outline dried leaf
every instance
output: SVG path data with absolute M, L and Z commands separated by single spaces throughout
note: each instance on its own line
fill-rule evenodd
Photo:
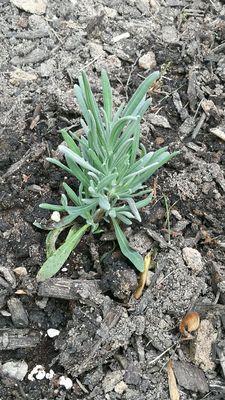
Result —
M 146 285 L 146 283 L 148 275 L 148 271 L 152 262 L 153 255 L 153 251 L 152 250 L 145 256 L 144 261 L 144 270 L 140 275 L 138 286 L 134 294 L 135 299 L 137 299 L 137 300 L 141 297 L 143 290 Z
M 180 395 L 178 390 L 175 375 L 173 369 L 173 365 L 172 360 L 169 360 L 167 367 L 168 379 L 169 390 L 170 398 L 172 400 L 178 400 L 180 399 Z
M 190 333 L 197 330 L 199 326 L 200 322 L 200 317 L 198 313 L 194 311 L 190 311 L 192 312 L 188 312 L 182 320 L 180 324 L 179 329 L 182 335 L 183 336 L 188 338 Z

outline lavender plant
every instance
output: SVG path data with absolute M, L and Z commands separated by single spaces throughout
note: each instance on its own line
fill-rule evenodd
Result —
M 38 272 L 37 279 L 41 281 L 51 277 L 57 273 L 88 229 L 95 233 L 99 233 L 99 223 L 103 220 L 107 223 L 112 223 L 119 246 L 122 252 L 139 271 L 143 271 L 144 265 L 142 256 L 131 248 L 121 227 L 121 223 L 127 225 L 131 225 L 134 219 L 141 221 L 139 210 L 149 204 L 152 199 L 151 190 L 144 184 L 158 169 L 176 155 L 176 152 L 168 153 L 166 146 L 154 152 L 147 152 L 144 146 L 140 142 L 140 120 L 151 104 L 151 99 L 145 97 L 149 89 L 159 76 L 159 72 L 154 72 L 143 81 L 126 105 L 122 104 L 114 114 L 113 112 L 112 89 L 106 72 L 102 71 L 101 78 L 103 97 L 103 107 L 99 107 L 93 95 L 87 76 L 83 73 L 74 89 L 76 98 L 83 116 L 81 120 L 83 134 L 80 136 L 62 129 L 62 134 L 65 144 L 59 145 L 59 150 L 63 153 L 66 164 L 61 163 L 58 159 L 52 158 L 46 159 L 50 162 L 61 168 L 80 182 L 78 191 L 64 182 L 63 186 L 66 193 L 61 195 L 61 204 L 57 205 L 43 203 L 40 207 L 49 210 L 58 211 L 63 215 L 60 221 L 54 225 L 54 230 L 47 235 L 47 259 Z M 54 246 L 56 240 L 61 231 L 69 226 L 71 227 L 64 243 L 56 250 Z M 84 224 L 78 228 L 75 222 L 79 216 L 84 220 Z

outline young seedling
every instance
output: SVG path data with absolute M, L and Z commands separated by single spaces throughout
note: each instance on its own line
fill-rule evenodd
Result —
M 79 85 L 75 85 L 74 91 L 83 117 L 81 123 L 84 133 L 80 136 L 62 129 L 62 134 L 65 144 L 60 145 L 59 149 L 64 155 L 66 164 L 61 163 L 58 159 L 50 158 L 46 159 L 61 168 L 80 182 L 78 191 L 66 183 L 62 183 L 66 193 L 61 195 L 61 205 L 41 204 L 40 208 L 57 211 L 63 215 L 60 221 L 54 225 L 54 230 L 47 235 L 47 259 L 38 272 L 37 279 L 42 281 L 55 275 L 62 266 L 87 230 L 91 229 L 93 233 L 98 233 L 100 222 L 112 223 L 121 252 L 141 272 L 144 268 L 144 261 L 140 254 L 135 251 L 130 247 L 121 227 L 121 223 L 131 226 L 133 218 L 141 222 L 140 209 L 148 205 L 152 199 L 151 192 L 144 183 L 163 165 L 178 153 L 169 153 L 165 147 L 153 152 L 147 153 L 145 148 L 140 142 L 140 120 L 151 104 L 151 100 L 145 97 L 151 85 L 159 78 L 159 73 L 155 72 L 146 78 L 141 84 L 126 105 L 122 104 L 117 111 L 113 114 L 112 92 L 107 73 L 102 71 L 101 78 L 103 93 L 103 107 L 99 108 L 93 95 L 89 82 L 85 73 L 79 78 Z M 71 227 L 65 241 L 59 248 L 55 250 L 55 243 L 59 234 L 69 226 Z M 83 217 L 84 225 L 78 228 L 75 222 L 78 217 Z

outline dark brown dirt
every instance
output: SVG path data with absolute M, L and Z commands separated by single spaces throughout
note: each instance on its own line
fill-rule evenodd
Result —
M 43 365 L 47 372 L 52 368 L 56 374 L 51 381 L 46 379 L 30 381 L 27 376 L 20 383 L 4 376 L 0 384 L 0 398 L 9 399 L 106 399 L 143 400 L 169 399 L 168 384 L 165 366 L 170 356 L 176 360 L 192 362 L 186 343 L 167 352 L 158 362 L 151 362 L 177 341 L 179 322 L 188 310 L 200 304 L 211 304 L 211 313 L 204 311 L 200 316 L 213 321 L 218 341 L 224 340 L 224 312 L 221 297 L 217 297 L 219 312 L 214 303 L 217 294 L 211 280 L 211 262 L 224 264 L 225 182 L 224 178 L 225 156 L 225 142 L 211 133 L 210 128 L 225 126 L 224 98 L 225 64 L 224 48 L 225 28 L 225 6 L 223 1 L 181 0 L 113 0 L 47 1 L 46 13 L 40 16 L 22 10 L 9 1 L 0 1 L 0 116 L 1 214 L 0 224 L 2 265 L 12 271 L 17 267 L 26 267 L 27 277 L 16 276 L 16 287 L 0 287 L 0 328 L 14 328 L 10 315 L 6 316 L 7 301 L 12 295 L 20 298 L 29 318 L 29 329 L 41 331 L 42 339 L 37 348 L 1 351 L 1 363 L 23 359 L 28 365 L 28 374 L 38 364 Z M 141 300 L 127 305 L 127 291 L 133 290 L 136 274 L 130 267 L 131 286 L 125 290 L 122 281 L 129 270 L 113 241 L 106 241 L 100 236 L 85 236 L 66 264 L 67 269 L 56 276 L 74 279 L 102 279 L 107 306 L 124 308 L 124 344 L 113 349 L 107 341 L 102 348 L 110 353 L 93 360 L 94 368 L 83 368 L 82 373 L 73 373 L 72 356 L 77 369 L 82 361 L 71 334 L 77 334 L 77 347 L 91 349 L 89 339 L 84 333 L 89 331 L 94 344 L 105 317 L 104 305 L 50 298 L 46 304 L 40 304 L 35 276 L 45 258 L 45 232 L 33 227 L 34 220 L 47 220 L 50 214 L 37 206 L 42 202 L 58 202 L 62 188 L 62 181 L 72 179 L 47 162 L 46 157 L 53 155 L 61 141 L 59 130 L 63 127 L 79 128 L 79 111 L 73 97 L 73 87 L 81 70 L 86 69 L 97 97 L 100 91 L 99 74 L 102 67 L 107 68 L 113 87 L 115 107 L 129 96 L 150 71 L 139 68 L 138 59 L 150 50 L 155 53 L 157 68 L 161 71 L 162 77 L 151 93 L 153 104 L 150 112 L 167 119 L 171 128 L 165 128 L 162 120 L 156 124 L 148 113 L 144 117 L 142 141 L 148 149 L 156 149 L 163 145 L 180 150 L 180 155 L 159 172 L 149 183 L 156 191 L 156 201 L 142 211 L 143 223 L 134 225 L 127 233 L 130 241 L 134 241 L 142 250 L 157 246 L 155 277 Z M 224 398 L 224 387 L 221 363 L 212 351 L 213 368 L 204 371 L 210 390 L 206 395 L 178 386 L 182 400 Z M 202 256 L 202 269 L 198 277 L 186 265 L 182 257 L 184 247 L 196 248 Z M 204 101 L 213 103 L 196 137 L 191 137 L 204 111 Z M 58 378 L 62 375 L 71 377 L 74 386 L 70 391 L 58 385 Z M 56 343 L 45 335 L 49 328 L 59 329 L 60 335 Z M 148 228 L 160 235 L 164 242 L 146 234 Z M 165 200 L 170 208 L 170 228 L 166 221 Z M 127 31 L 130 36 L 117 42 L 112 39 Z M 112 261 L 112 278 L 107 263 L 107 256 Z M 117 386 L 122 380 L 125 389 L 121 393 Z M 114 274 L 118 265 L 122 265 L 121 274 Z M 63 357 L 68 355 L 70 369 Z M 121 338 L 115 326 L 115 337 Z M 178 92 L 181 104 L 175 100 Z M 27 74 L 21 79 L 21 70 Z M 90 250 L 93 242 L 95 251 Z

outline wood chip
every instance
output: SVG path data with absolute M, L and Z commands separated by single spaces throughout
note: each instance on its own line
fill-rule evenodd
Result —
M 173 361 L 173 365 L 174 371 L 178 384 L 188 390 L 195 392 L 207 393 L 209 390 L 209 388 L 204 372 L 199 368 L 190 363 L 186 362 L 177 361 Z
M 129 32 L 125 32 L 120 35 L 116 36 L 112 39 L 113 44 L 114 43 L 116 43 L 122 40 L 126 39 L 130 37 L 130 33 Z
M 218 127 L 210 129 L 210 132 L 221 139 L 221 140 L 225 141 L 225 131 L 224 127 L 219 127 L 218 125 Z
M 41 337 L 40 332 L 36 332 L 36 331 L 31 332 L 27 329 L 14 329 L 11 328 L 7 329 L 0 329 L 0 350 L 14 350 L 20 348 L 25 348 L 36 347 L 39 343 L 41 339 Z
M 172 360 L 169 360 L 167 367 L 168 380 L 170 399 L 173 400 L 179 400 L 180 398 L 180 397 L 179 393 L 175 376 L 173 369 L 173 364 Z
M 134 297 L 137 301 L 141 296 L 142 295 L 145 285 L 146 287 L 146 283 L 148 276 L 148 271 L 152 262 L 152 251 L 151 251 L 145 256 L 144 263 L 144 270 L 140 275 L 138 286 L 134 294 Z

